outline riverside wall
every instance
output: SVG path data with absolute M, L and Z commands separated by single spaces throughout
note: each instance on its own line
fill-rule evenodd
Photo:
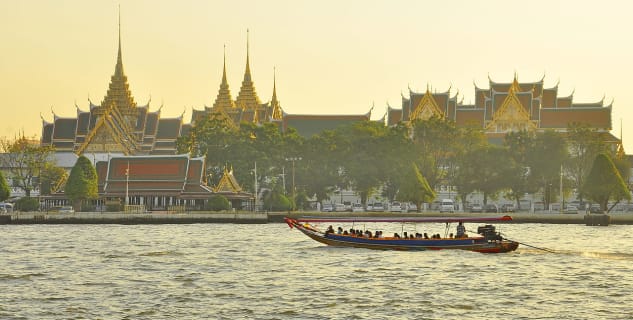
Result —
M 175 213 L 158 212 L 146 213 L 95 212 L 59 213 L 29 212 L 17 212 L 13 213 L 0 215 L 0 224 L 177 224 L 210 223 L 260 224 L 269 223 L 283 223 L 284 216 L 297 217 L 305 216 L 326 217 L 340 216 L 351 217 L 485 217 L 506 215 L 502 214 L 446 213 L 431 212 L 417 213 L 409 213 L 365 212 L 361 213 L 339 212 L 332 213 L 314 212 L 260 212 L 256 213 L 250 212 L 197 212 Z M 507 223 L 537 223 L 560 224 L 586 224 L 587 218 L 584 213 L 572 214 L 544 213 L 511 213 L 512 221 Z M 608 215 L 610 224 L 633 224 L 633 213 L 616 213 Z M 605 215 L 594 215 L 599 218 Z

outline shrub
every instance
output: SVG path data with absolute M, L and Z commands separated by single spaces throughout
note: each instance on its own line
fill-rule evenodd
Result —
M 292 202 L 285 196 L 281 194 L 273 194 L 269 197 L 264 199 L 264 208 L 273 211 L 287 211 L 292 209 Z
M 214 195 L 209 198 L 207 205 L 207 209 L 209 210 L 216 211 L 229 210 L 231 207 L 229 200 L 225 197 L 221 195 Z
M 16 209 L 22 211 L 38 211 L 39 207 L 39 202 L 37 198 L 31 197 L 24 197 L 19 199 L 16 203 Z

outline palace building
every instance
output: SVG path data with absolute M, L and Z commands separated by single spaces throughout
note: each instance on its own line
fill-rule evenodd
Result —
M 489 79 L 489 88 L 479 88 L 475 83 L 475 104 L 464 104 L 458 100 L 458 93 L 452 95 L 449 89 L 443 92 L 433 92 L 427 87 L 426 92 L 422 93 L 409 90 L 409 97 L 402 96 L 402 109 L 388 108 L 388 125 L 394 125 L 399 122 L 407 122 L 419 119 L 423 120 L 435 116 L 454 121 L 458 127 L 472 126 L 483 129 L 490 141 L 500 140 L 506 133 L 521 130 L 535 131 L 554 130 L 560 132 L 566 132 L 570 123 L 582 123 L 598 130 L 606 141 L 620 143 L 618 139 L 608 132 L 612 129 L 611 116 L 612 104 L 605 105 L 603 100 L 592 103 L 578 103 L 573 100 L 573 92 L 567 96 L 559 96 L 558 84 L 550 88 L 544 87 L 544 77 L 537 82 L 519 82 L 516 74 L 512 82 L 506 83 L 495 82 Z
M 119 154 L 126 155 L 149 154 L 176 154 L 176 139 L 180 136 L 188 133 L 191 125 L 183 123 L 183 117 L 173 118 L 161 118 L 161 108 L 155 111 L 150 111 L 150 101 L 141 106 L 137 105 L 130 90 L 123 66 L 120 34 L 119 30 L 118 54 L 114 74 L 111 78 L 108 90 L 100 105 L 96 105 L 89 101 L 89 110 L 82 110 L 76 105 L 77 116 L 73 118 L 65 118 L 54 115 L 53 121 L 49 122 L 42 118 L 43 124 L 41 140 L 41 145 L 54 146 L 57 152 L 71 152 L 79 155 L 84 154 Z

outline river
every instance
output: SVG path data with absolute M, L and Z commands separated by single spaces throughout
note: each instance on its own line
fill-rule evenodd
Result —
M 633 248 L 631 244 L 632 226 L 589 227 L 581 225 L 513 224 L 497 226 L 506 236 L 530 245 L 557 251 L 552 253 L 521 245 L 516 252 L 493 255 L 453 250 L 421 252 L 376 251 L 361 249 L 325 247 L 284 224 L 247 225 L 221 224 L 191 224 L 187 225 L 0 225 L 0 319 L 628 319 L 633 318 Z M 443 233 L 443 226 L 406 225 L 404 231 Z M 402 226 L 391 224 L 384 232 L 403 231 Z

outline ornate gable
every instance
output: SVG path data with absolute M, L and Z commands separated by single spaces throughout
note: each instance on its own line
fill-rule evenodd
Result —
M 516 92 L 519 88 L 515 78 L 515 81 L 510 88 L 507 96 L 502 103 L 499 109 L 497 109 L 493 115 L 492 120 L 486 124 L 486 131 L 491 132 L 502 132 L 528 130 L 533 130 L 537 128 L 536 123 L 530 119 L 530 117 L 525 108 L 519 99 Z
M 443 118 L 445 117 L 444 113 L 441 110 L 427 87 L 427 91 L 413 111 L 410 116 L 410 121 L 417 120 L 427 120 L 433 116 L 437 116 Z
M 225 166 L 224 170 L 223 175 L 221 179 L 218 183 L 216 187 L 213 188 L 213 192 L 218 193 L 238 193 L 243 190 L 239 185 L 233 174 L 233 170 L 231 168 L 230 172 Z

